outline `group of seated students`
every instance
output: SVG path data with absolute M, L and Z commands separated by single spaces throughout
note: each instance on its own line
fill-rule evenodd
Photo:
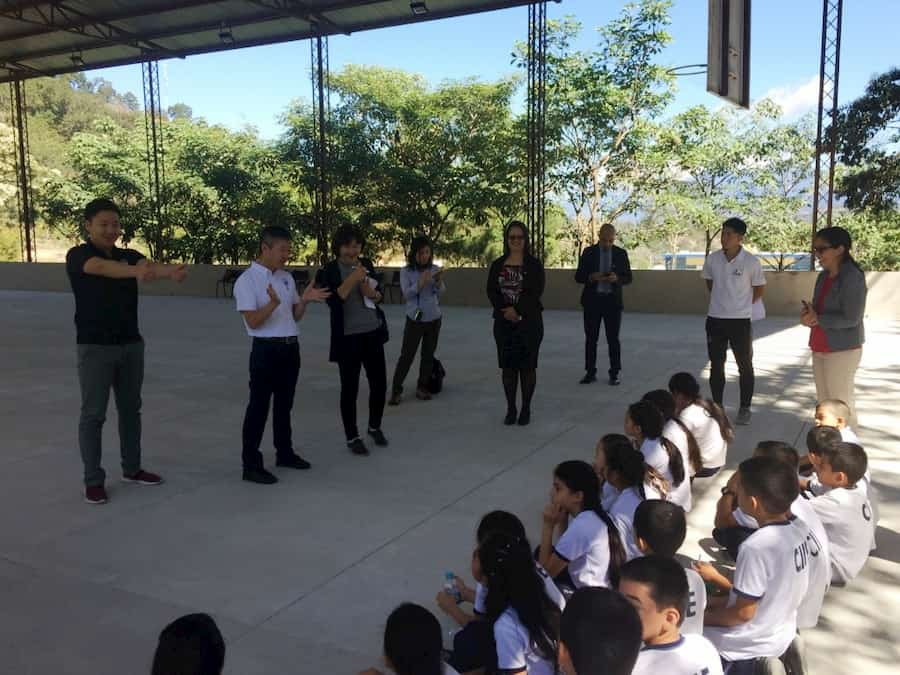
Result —
M 721 407 L 700 398 L 698 383 L 689 373 L 679 373 L 671 378 L 668 390 L 652 391 L 626 409 L 624 434 L 603 435 L 591 463 L 579 460 L 562 461 L 553 472 L 550 503 L 544 508 L 540 544 L 532 549 L 520 518 L 500 509 L 484 515 L 477 527 L 471 566 L 474 588 L 455 576 L 453 588 L 438 592 L 437 605 L 459 625 L 450 650 L 444 648 L 441 623 L 426 607 L 404 602 L 389 615 L 384 632 L 384 664 L 397 675 L 453 675 L 461 673 L 548 675 L 559 672 L 569 675 L 700 675 L 769 673 L 774 664 L 792 675 L 805 672 L 799 631 L 816 627 L 825 594 L 832 585 L 844 585 L 858 575 L 875 544 L 876 504 L 865 452 L 846 422 L 849 410 L 841 400 L 821 401 L 808 437 L 806 456 L 781 441 L 762 441 L 726 483 L 717 505 L 713 537 L 731 557 L 733 570 L 679 555 L 687 533 L 686 513 L 690 508 L 693 477 L 714 475 L 723 467 L 733 431 Z M 199 664 L 204 650 L 183 636 L 192 630 L 209 640 L 212 669 L 154 669 L 152 674 L 219 675 L 225 646 L 207 615 L 189 615 L 168 626 L 161 634 L 157 662 L 177 652 Z M 374 667 L 362 675 L 378 675 Z

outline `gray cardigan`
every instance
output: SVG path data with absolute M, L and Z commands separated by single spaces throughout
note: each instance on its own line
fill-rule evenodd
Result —
M 824 299 L 822 312 L 818 312 L 818 322 L 824 331 L 827 338 L 829 348 L 834 351 L 852 349 L 861 346 L 865 339 L 863 322 L 867 291 L 864 273 L 854 263 L 844 262 Z M 815 309 L 815 300 L 828 273 L 824 271 L 817 277 L 812 304 Z

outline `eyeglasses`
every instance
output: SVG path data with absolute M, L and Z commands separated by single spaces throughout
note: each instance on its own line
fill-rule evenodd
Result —
M 825 251 L 834 248 L 834 247 L 830 245 L 826 245 L 824 246 L 815 246 L 814 245 L 813 250 L 816 254 L 820 255 Z
M 525 237 L 521 235 L 510 235 L 507 240 L 514 241 L 524 241 Z

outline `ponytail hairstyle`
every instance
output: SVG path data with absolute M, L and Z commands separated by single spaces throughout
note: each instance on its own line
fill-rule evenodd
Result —
M 628 414 L 634 424 L 641 429 L 642 436 L 647 439 L 658 440 L 668 455 L 668 468 L 672 478 L 673 487 L 679 486 L 684 480 L 686 475 L 684 462 L 680 452 L 674 444 L 662 435 L 662 431 L 664 424 L 663 415 L 657 407 L 649 401 L 641 401 L 629 405 Z
M 693 403 L 703 408 L 706 413 L 717 422 L 722 439 L 728 444 L 734 441 L 734 428 L 721 406 L 708 399 L 702 398 L 699 384 L 692 374 L 685 372 L 678 372 L 671 377 L 668 384 L 669 391 L 673 394 L 679 394 L 687 398 Z
M 646 392 L 642 400 L 651 402 L 661 411 L 665 423 L 673 421 L 683 430 L 687 440 L 687 454 L 694 473 L 700 472 L 703 468 L 702 460 L 699 446 L 692 432 L 675 414 L 675 400 L 673 394 L 663 388 Z
M 571 460 L 560 463 L 554 470 L 554 476 L 565 485 L 571 492 L 583 492 L 583 510 L 593 510 L 605 525 L 608 531 L 609 553 L 610 561 L 607 574 L 611 584 L 616 586 L 620 567 L 626 562 L 626 553 L 618 529 L 601 504 L 600 495 L 600 482 L 592 466 L 586 462 L 578 460 Z
M 502 532 L 492 532 L 479 544 L 478 553 L 482 571 L 487 580 L 486 614 L 491 622 L 495 622 L 506 609 L 512 608 L 527 631 L 532 648 L 543 658 L 556 665 L 560 611 L 546 594 L 543 580 L 538 574 L 532 552 L 525 540 Z
M 385 656 L 392 666 L 397 675 L 442 675 L 442 632 L 440 624 L 436 618 L 430 611 L 419 605 L 410 603 L 403 603 L 390 614 L 386 623 L 383 646 Z
M 863 271 L 851 254 L 852 242 L 851 236 L 847 230 L 841 227 L 835 226 L 819 229 L 814 235 L 814 239 L 820 239 L 826 242 L 830 246 L 834 248 L 841 246 L 845 249 L 841 259 L 841 263 L 851 263 L 857 270 Z
M 638 488 L 640 495 L 644 497 L 644 484 L 647 479 L 647 466 L 643 456 L 639 451 L 635 450 L 629 439 L 621 434 L 607 434 L 601 438 L 601 445 L 606 461 L 607 471 L 616 471 L 622 478 L 628 487 Z

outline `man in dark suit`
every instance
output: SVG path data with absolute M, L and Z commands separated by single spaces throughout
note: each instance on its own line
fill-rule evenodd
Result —
M 605 224 L 600 228 L 598 244 L 587 247 L 581 254 L 575 280 L 584 286 L 581 298 L 584 313 L 585 347 L 585 375 L 579 383 L 588 384 L 596 381 L 597 346 L 601 323 L 604 323 L 609 352 L 609 385 L 620 385 L 621 355 L 619 336 L 623 307 L 622 287 L 631 283 L 632 275 L 627 251 L 614 245 L 616 232 L 612 224 Z

